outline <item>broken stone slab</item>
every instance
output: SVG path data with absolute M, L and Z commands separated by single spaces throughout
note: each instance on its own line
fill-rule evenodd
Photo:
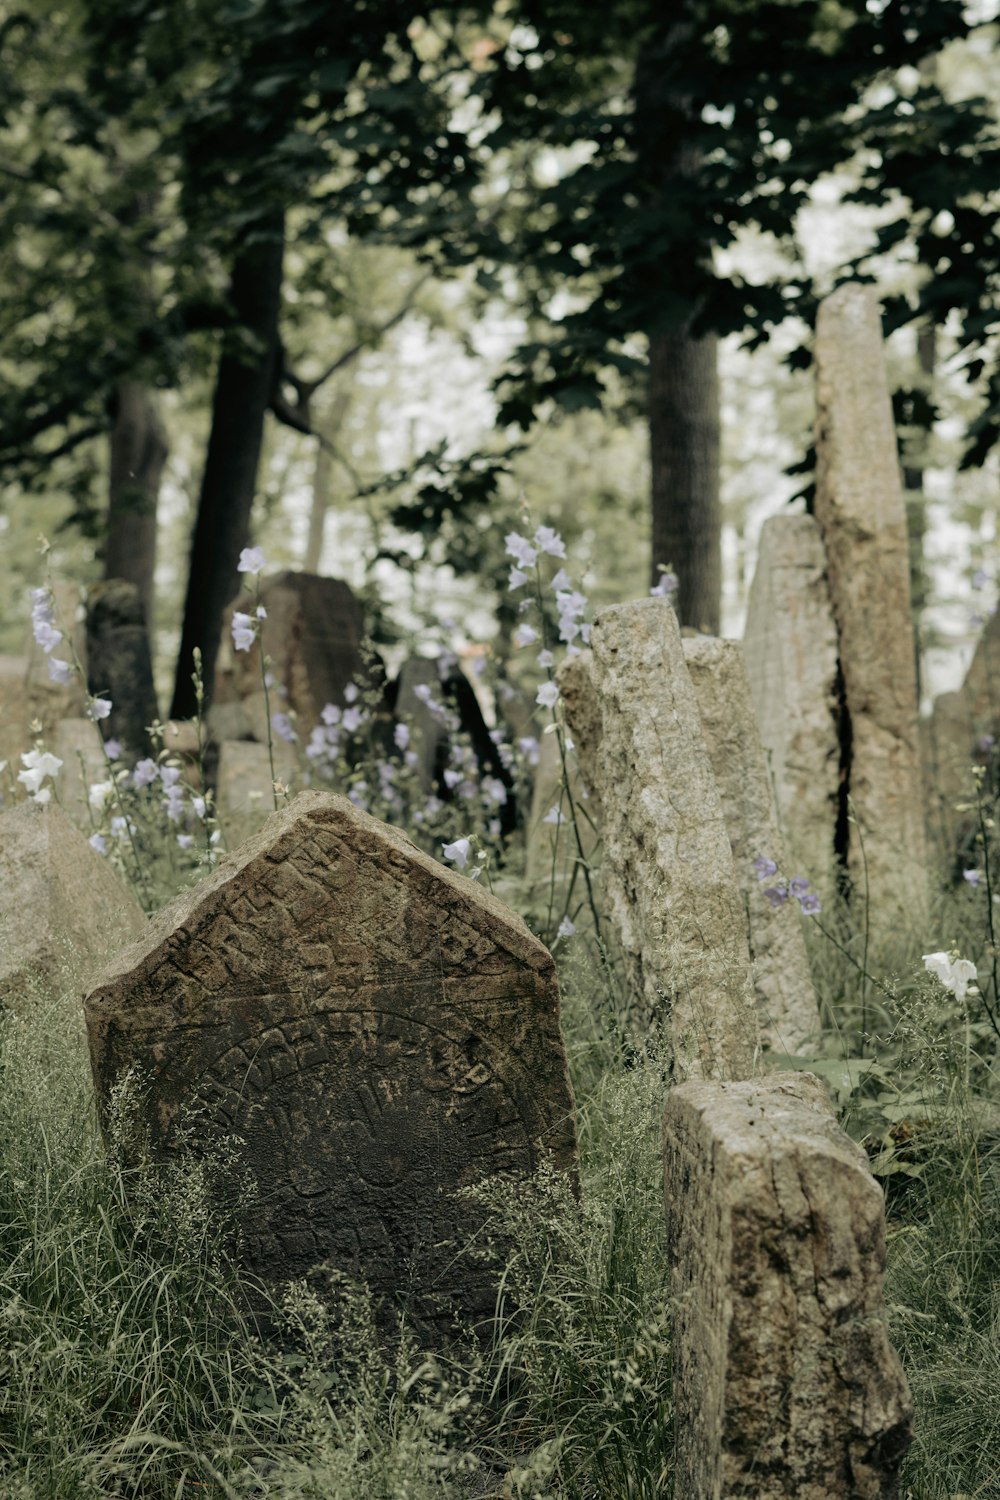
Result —
M 691 1076 L 748 1077 L 752 1071 L 758 1036 L 743 904 L 736 882 L 732 853 L 674 610 L 667 599 L 654 598 L 605 608 L 594 623 L 591 637 L 593 682 L 601 710 L 602 731 L 596 758 L 596 784 L 603 811 L 603 883 L 607 907 L 618 934 L 641 1018 L 661 1025 L 671 1053 L 674 1079 Z
M 217 811 L 227 845 L 232 850 L 260 829 L 267 817 L 274 813 L 274 794 L 270 759 L 267 745 L 249 741 L 225 741 L 219 748 L 216 796 Z
M 798 902 L 789 896 L 777 906 L 764 892 L 777 889 L 774 881 L 759 880 L 753 864 L 758 856 L 772 860 L 786 880 L 802 873 L 789 867 L 775 810 L 764 752 L 756 722 L 742 648 L 738 642 L 697 635 L 683 640 L 684 656 L 693 685 L 702 726 L 733 855 L 736 882 L 745 903 L 747 933 L 753 966 L 754 983 L 763 1045 L 774 1052 L 815 1055 L 820 1039 L 819 1012 L 807 957 Z
M 320 721 L 325 704 L 345 706 L 344 690 L 353 680 L 367 676 L 361 649 L 365 625 L 361 605 L 346 582 L 309 573 L 287 571 L 263 579 L 259 600 L 267 612 L 260 641 L 242 653 L 233 649 L 231 625 L 233 611 L 252 613 L 258 602 L 248 594 L 240 595 L 226 615 L 214 701 L 217 706 L 239 700 L 247 713 L 249 733 L 259 742 L 266 743 L 268 735 L 260 662 L 261 645 L 271 664 L 270 713 L 293 714 L 299 738 L 304 744 Z
M 835 848 L 841 762 L 838 645 L 822 538 L 817 521 L 809 515 L 779 515 L 766 520 L 761 531 L 756 569 L 750 592 L 744 636 L 744 652 L 750 688 L 788 854 L 794 865 L 827 897 L 835 891 L 837 866 Z
M 90 786 L 108 781 L 110 774 L 100 733 L 95 723 L 87 718 L 62 719 L 57 723 L 47 747 L 63 763 L 55 778 L 56 797 L 61 807 L 77 828 L 89 835 L 94 827 L 89 797 Z
M 664 1126 L 665 1189 L 675 1314 L 673 1333 L 677 1494 L 716 1500 L 892 1500 L 898 1493 L 898 1468 L 911 1436 L 912 1407 L 905 1375 L 888 1337 L 883 1296 L 885 1233 L 883 1194 L 871 1175 L 864 1152 L 840 1130 L 822 1084 L 810 1074 L 747 1082 L 689 1082 L 667 1098 Z
M 854 822 L 849 831 L 848 862 L 857 895 L 869 892 L 869 921 L 874 932 L 886 938 L 919 924 L 927 910 L 927 861 L 906 521 L 896 439 L 884 362 L 879 306 L 871 287 L 846 283 L 820 304 L 816 333 L 816 515 L 824 540 L 850 736 L 849 792 Z
M 146 936 L 108 967 L 85 1003 L 95 1083 L 103 1106 L 125 1071 L 135 1067 L 145 1081 L 139 1126 L 154 1160 L 170 1159 L 186 1131 L 201 1152 L 237 1138 L 240 1180 L 219 1186 L 220 1207 L 237 1215 L 243 1265 L 276 1290 L 290 1278 L 313 1277 L 321 1288 L 324 1265 L 365 1280 L 382 1307 L 386 1327 L 402 1312 L 419 1340 L 441 1348 L 458 1324 L 484 1324 L 493 1313 L 499 1271 L 463 1251 L 483 1228 L 482 1211 L 460 1192 L 498 1174 L 522 1179 L 545 1161 L 573 1174 L 576 1163 L 574 1109 L 560 1029 L 558 988 L 551 957 L 516 916 L 477 884 L 424 856 L 401 834 L 334 795 L 310 791 L 299 796 L 201 883 L 156 915 Z
M 30 800 L 0 814 L 0 1003 L 13 1006 L 36 990 L 79 991 L 90 971 L 145 930 L 146 919 L 136 900 L 107 861 L 97 854 L 63 811 L 55 804 L 43 806 Z
M 113 706 L 104 724 L 106 736 L 118 740 L 123 748 L 123 760 L 129 764 L 150 753 L 152 746 L 149 728 L 159 716 L 154 682 L 151 651 L 141 594 L 136 584 L 121 579 L 110 579 L 94 585 L 88 590 L 86 616 L 88 685 L 91 693 L 108 698 Z

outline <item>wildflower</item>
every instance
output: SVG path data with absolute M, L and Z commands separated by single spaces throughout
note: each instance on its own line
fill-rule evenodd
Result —
M 160 770 L 160 778 L 165 791 L 175 788 L 180 781 L 181 771 L 180 767 L 171 765 L 164 765 Z
M 495 806 L 504 806 L 509 798 L 507 788 L 499 778 L 484 777 L 481 784 L 481 790 L 484 798 Z
M 565 820 L 562 811 L 557 805 L 553 805 L 542 820 L 543 823 L 558 826 L 562 824 Z
M 174 784 L 167 786 L 163 803 L 167 818 L 172 822 L 176 823 L 181 822 L 184 816 L 184 792 L 182 786 Z
M 650 588 L 650 596 L 668 597 L 677 591 L 679 587 L 679 579 L 670 568 L 659 564 L 660 577 L 656 585 Z
M 98 854 L 105 855 L 107 852 L 107 843 L 106 839 L 102 834 L 95 832 L 89 837 L 88 842 L 91 848 L 95 850 Z
M 344 689 L 343 694 L 346 703 L 351 704 L 355 703 L 359 696 L 359 691 L 358 686 L 353 682 L 349 682 Z
M 797 898 L 804 896 L 810 890 L 810 881 L 803 877 L 793 877 L 789 883 L 789 889 L 791 894 Z
M 572 583 L 565 569 L 560 568 L 551 581 L 551 587 L 558 597 L 559 592 L 572 591 Z
M 528 575 L 522 570 L 513 565 L 510 570 L 508 586 L 508 591 L 514 591 L 525 585 L 528 581 Z
M 112 703 L 109 699 L 98 697 L 94 697 L 89 700 L 89 716 L 95 721 L 100 721 L 106 719 L 110 715 L 112 708 Z
M 773 876 L 777 873 L 777 864 L 773 861 L 763 856 L 757 856 L 753 862 L 753 867 L 758 879 L 762 881 Z
M 62 659 L 49 656 L 48 661 L 48 668 L 50 680 L 61 686 L 65 686 L 69 684 L 72 678 L 72 666 Z
M 21 759 L 25 769 L 20 772 L 17 778 L 25 787 L 30 796 L 43 803 L 49 801 L 49 794 L 41 795 L 42 783 L 49 777 L 54 777 L 62 767 L 63 761 L 49 752 L 36 749 L 23 753 Z
M 363 722 L 363 716 L 361 710 L 354 706 L 351 706 L 344 711 L 341 722 L 342 726 L 346 733 L 351 734 L 355 733 L 361 726 Z
M 88 802 L 90 807 L 97 811 L 102 810 L 114 793 L 114 783 L 110 779 L 92 783 L 88 790 Z
M 122 754 L 122 746 L 120 741 L 112 736 L 105 743 L 105 750 L 109 759 L 113 761 L 119 759 Z
M 976 966 L 972 962 L 944 952 L 922 955 L 925 969 L 936 977 L 946 989 L 950 991 L 959 1002 L 963 1000 L 969 988 L 974 987 L 978 978 Z
M 539 526 L 534 535 L 533 541 L 538 550 L 554 557 L 565 558 L 566 554 L 564 540 L 549 526 Z
M 409 727 L 404 723 L 399 723 L 395 726 L 394 733 L 394 742 L 396 746 L 400 751 L 404 751 L 408 748 L 411 736 Z
M 443 774 L 443 778 L 448 788 L 453 790 L 460 785 L 464 778 L 462 771 L 449 768 L 444 770 Z
M 538 689 L 535 700 L 538 705 L 547 708 L 553 708 L 559 697 L 559 689 L 554 682 L 549 681 L 542 684 Z
M 540 747 L 538 739 L 532 736 L 526 736 L 518 739 L 517 743 L 518 749 L 529 765 L 535 766 L 539 763 Z
M 799 896 L 799 903 L 801 912 L 805 915 L 818 915 L 822 909 L 820 899 L 817 893 L 810 891 Z
M 237 651 L 246 651 L 251 648 L 256 638 L 256 630 L 251 616 L 243 612 L 234 611 L 231 628 L 234 647 Z
M 272 728 L 275 734 L 286 743 L 294 743 L 297 737 L 288 714 L 281 712 L 272 713 L 271 722 Z
M 538 654 L 536 660 L 539 668 L 546 670 L 551 667 L 554 663 L 555 658 L 551 650 L 545 649 Z
M 525 538 L 516 532 L 512 532 L 505 537 L 505 549 L 508 555 L 514 558 L 523 570 L 534 566 L 537 556 L 537 549 Z
M 788 890 L 783 886 L 772 886 L 764 889 L 764 894 L 773 908 L 779 908 L 788 900 Z
M 538 639 L 538 632 L 529 623 L 523 623 L 518 625 L 513 634 L 513 643 L 518 649 L 534 644 Z
M 255 546 L 242 549 L 238 562 L 238 571 L 243 574 L 258 575 L 265 566 L 265 558 L 261 546 Z
M 471 840 L 467 837 L 463 837 L 442 846 L 445 859 L 455 864 L 460 869 L 464 869 L 468 861 L 471 850 Z
M 564 915 L 560 923 L 556 933 L 556 938 L 567 938 L 575 935 L 576 931 L 575 925 L 567 915 Z
M 971 868 L 963 870 L 963 879 L 974 889 L 979 887 L 982 882 L 982 873 L 977 869 Z
M 340 722 L 342 715 L 342 711 L 340 707 L 331 703 L 327 703 L 320 714 L 324 725 L 331 726 L 336 725 Z
M 134 787 L 139 788 L 150 785 L 156 780 L 159 774 L 159 769 L 155 761 L 150 758 L 144 758 L 138 762 L 134 768 L 132 778 Z
M 996 743 L 995 738 L 992 734 L 986 733 L 978 737 L 977 746 L 980 752 L 987 753 L 991 751 Z
M 984 587 L 988 581 L 988 575 L 984 569 L 978 568 L 973 573 L 971 579 L 971 584 L 974 589 L 980 589 Z
M 186 850 L 192 847 L 194 840 L 193 835 L 187 834 L 177 834 L 177 843 L 180 848 Z
M 191 804 L 193 810 L 199 819 L 204 820 L 207 809 L 206 799 L 200 795 L 192 797 Z

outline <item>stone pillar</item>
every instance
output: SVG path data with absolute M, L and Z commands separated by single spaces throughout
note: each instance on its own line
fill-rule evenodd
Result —
M 665 1194 L 676 1314 L 673 1333 L 676 1442 L 675 1494 L 702 1500 L 892 1500 L 898 1493 L 897 1470 L 911 1436 L 912 1407 L 905 1377 L 888 1337 L 883 1296 L 885 1230 L 882 1192 L 870 1174 L 865 1153 L 840 1130 L 822 1084 L 810 1074 L 739 1083 L 691 1082 L 671 1092 L 666 1103 L 664 1136 Z
M 418 1340 L 440 1350 L 461 1326 L 489 1324 L 501 1269 L 465 1252 L 483 1228 L 483 1210 L 460 1191 L 495 1175 L 526 1178 L 545 1161 L 573 1176 L 576 1169 L 574 1107 L 559 1024 L 559 996 L 552 958 L 518 918 L 481 886 L 428 858 L 400 833 L 330 793 L 304 792 L 201 882 L 156 915 L 146 937 L 109 966 L 85 1004 L 95 1082 L 103 1108 L 122 1073 L 136 1067 L 145 1082 L 139 1124 L 154 1160 L 169 1159 L 188 1135 L 196 1151 L 238 1141 L 235 1180 L 218 1182 L 220 1216 L 235 1215 L 241 1230 L 239 1254 L 250 1271 L 274 1287 L 304 1276 L 321 1291 L 330 1266 L 369 1283 L 387 1330 L 401 1314 Z
M 872 930 L 886 938 L 920 923 L 927 911 L 927 861 L 910 594 L 907 529 L 891 404 L 885 372 L 878 304 L 871 287 L 847 283 L 821 303 L 816 329 L 816 516 L 824 538 L 852 751 L 848 786 L 856 824 L 849 831 L 848 858 L 856 894 L 862 900 L 867 882 Z
M 730 845 L 674 611 L 666 599 L 652 598 L 602 610 L 592 629 L 592 678 L 601 710 L 602 732 L 596 755 L 596 781 L 603 812 L 604 843 L 603 882 L 608 911 L 618 931 L 634 993 L 647 1021 L 659 1021 L 672 1050 L 674 1076 L 749 1077 L 758 1040 L 743 903 L 737 888 Z
M 750 592 L 744 638 L 745 661 L 755 711 L 788 855 L 798 872 L 806 875 L 825 896 L 833 893 L 836 883 L 835 833 L 837 825 L 840 766 L 837 635 L 830 597 L 822 538 L 815 518 L 804 515 L 779 515 L 766 520 L 761 532 L 756 570 Z
M 771 859 L 786 878 L 803 873 L 789 867 L 775 810 L 767 767 L 753 709 L 742 648 L 738 642 L 697 635 L 682 641 L 733 855 L 736 883 L 744 901 L 762 1043 L 774 1052 L 816 1055 L 820 1038 L 819 1014 L 802 932 L 803 917 L 794 896 L 775 906 L 764 891 L 775 888 L 774 881 L 760 881 L 753 867 L 758 855 Z

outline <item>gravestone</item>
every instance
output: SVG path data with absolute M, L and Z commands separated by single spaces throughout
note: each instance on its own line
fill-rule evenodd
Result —
M 54 779 L 57 801 L 76 827 L 89 835 L 94 825 L 90 810 L 89 789 L 95 783 L 106 782 L 110 776 L 99 730 L 91 720 L 84 718 L 59 720 L 47 744 L 47 748 L 64 763 Z
M 104 722 L 105 736 L 119 741 L 123 748 L 123 759 L 129 764 L 149 754 L 153 746 L 147 729 L 158 717 L 149 639 L 139 590 L 135 584 L 121 579 L 112 579 L 94 585 L 88 590 L 86 627 L 88 683 L 91 693 L 109 698 L 112 705 L 110 714 Z
M 757 1019 L 751 982 L 745 920 L 721 805 L 684 656 L 677 618 L 668 600 L 651 598 L 602 610 L 592 628 L 592 679 L 601 708 L 602 732 L 596 758 L 596 781 L 603 812 L 603 883 L 609 913 L 617 929 L 634 993 L 647 1021 L 661 1022 L 672 1053 L 673 1076 L 746 1077 L 751 1073 L 757 1044 Z
M 756 570 L 749 597 L 744 642 L 747 675 L 789 859 L 827 896 L 836 888 L 835 832 L 837 824 L 841 750 L 839 734 L 838 648 L 822 539 L 816 519 L 806 515 L 780 515 L 766 520 L 761 531 Z
M 362 607 L 346 582 L 309 573 L 286 571 L 263 580 L 259 600 L 267 612 L 261 638 L 264 652 L 271 660 L 270 712 L 294 713 L 298 735 L 303 744 L 320 721 L 325 704 L 344 705 L 344 690 L 353 679 L 366 675 L 361 649 L 364 627 Z M 213 708 L 238 700 L 245 710 L 249 733 L 261 744 L 267 741 L 267 723 L 260 663 L 260 643 L 241 653 L 233 648 L 231 625 L 233 611 L 253 613 L 257 600 L 243 593 L 226 613 Z
M 39 721 L 43 738 L 50 733 L 59 719 L 79 717 L 85 713 L 86 693 L 84 680 L 75 671 L 67 684 L 53 682 L 49 668 L 49 658 L 73 663 L 74 652 L 86 673 L 87 664 L 86 633 L 83 617 L 81 589 L 77 584 L 57 579 L 51 586 L 55 626 L 63 633 L 63 639 L 48 655 L 29 633 L 25 682 L 28 704 L 28 719 Z
M 753 861 L 760 855 L 772 860 L 786 879 L 802 873 L 789 867 L 777 819 L 764 753 L 756 723 L 742 649 L 738 642 L 703 636 L 684 638 L 683 646 L 732 851 L 737 885 L 744 900 L 762 1043 L 775 1053 L 815 1054 L 820 1042 L 819 1014 L 806 953 L 800 909 L 794 898 L 775 906 L 765 893 L 775 882 L 757 879 Z
M 249 1200 L 234 1183 L 244 1265 L 272 1286 L 331 1267 L 368 1281 L 389 1329 L 402 1311 L 419 1339 L 441 1348 L 459 1321 L 483 1324 L 493 1312 L 498 1271 L 461 1251 L 482 1226 L 481 1211 L 458 1192 L 498 1173 L 522 1178 L 547 1160 L 572 1174 L 576 1163 L 573 1101 L 559 1026 L 558 989 L 551 957 L 520 921 L 485 889 L 420 853 L 403 835 L 332 794 L 304 792 L 201 883 L 157 914 L 146 937 L 111 964 L 85 1005 L 97 1094 L 105 1106 L 117 1079 L 134 1066 L 146 1081 L 141 1122 L 154 1159 L 169 1158 L 187 1124 L 202 1150 L 236 1136 L 241 1167 L 253 1177 Z
M 27 657 L 1 655 L 0 660 L 0 762 L 6 762 L 15 775 L 21 767 L 20 755 L 32 747 L 33 739 L 29 727 L 30 718 L 27 685 Z M 7 784 L 5 772 L 0 777 L 0 807 L 4 798 L 12 796 L 12 790 Z
M 820 1080 L 803 1074 L 749 1083 L 688 1082 L 667 1098 L 664 1127 L 665 1189 L 675 1311 L 673 1342 L 676 1443 L 675 1494 L 717 1500 L 889 1500 L 898 1494 L 898 1468 L 911 1436 L 912 1409 L 905 1376 L 888 1338 L 883 1297 L 885 1234 L 883 1194 L 871 1175 L 864 1152 L 841 1131 Z
M 847 283 L 820 304 L 816 334 L 816 516 L 824 539 L 851 743 L 849 790 L 854 819 L 849 835 L 848 862 L 857 894 L 868 891 L 871 930 L 885 937 L 920 923 L 927 911 L 927 862 L 909 576 L 908 539 L 893 417 L 885 371 L 878 303 L 871 287 Z
M 271 765 L 267 745 L 249 741 L 225 741 L 219 748 L 217 771 L 216 808 L 228 849 L 236 848 L 260 828 L 275 809 Z
M 578 766 L 591 802 L 591 810 L 596 819 L 600 813 L 600 801 L 597 783 L 596 757 L 602 731 L 601 706 L 594 687 L 592 655 L 589 650 L 581 650 L 576 655 L 565 657 L 557 669 L 556 678 L 563 704 L 566 723 L 570 730 Z
M 24 802 L 0 814 L 0 1003 L 15 1004 L 37 987 L 67 990 L 79 986 L 93 968 L 144 930 L 147 922 L 137 902 L 107 861 L 97 854 L 59 806 Z

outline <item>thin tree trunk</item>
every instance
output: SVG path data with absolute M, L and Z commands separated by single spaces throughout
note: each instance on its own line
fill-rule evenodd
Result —
M 351 400 L 351 391 L 346 386 L 334 395 L 327 412 L 323 413 L 315 424 L 320 440 L 317 447 L 314 471 L 308 533 L 303 566 L 305 571 L 316 573 L 320 572 L 326 517 L 332 502 L 333 455 L 328 444 L 333 442 L 343 425 Z
M 239 590 L 238 557 L 247 542 L 265 419 L 271 396 L 279 345 L 278 335 L 283 263 L 283 220 L 279 217 L 261 228 L 254 242 L 238 253 L 233 266 L 230 296 L 236 323 L 235 334 L 220 358 L 213 403 L 212 421 L 191 552 L 188 585 L 171 716 L 190 719 L 196 711 L 196 698 L 192 678 L 194 649 L 200 649 L 206 701 L 210 702 L 225 608 Z
M 914 642 L 918 695 L 922 688 L 922 618 L 927 602 L 929 587 L 924 550 L 926 527 L 926 497 L 924 493 L 926 450 L 930 435 L 929 431 L 924 435 L 918 453 L 910 455 L 911 461 L 903 465 L 904 496 L 906 507 L 909 552 L 911 599 L 914 622 Z M 936 326 L 927 322 L 917 332 L 918 385 L 930 396 L 935 373 L 937 350 Z
M 716 336 L 692 338 L 682 329 L 651 335 L 649 350 L 649 411 L 652 482 L 652 579 L 657 582 L 661 565 L 671 568 L 678 578 L 677 608 L 681 623 L 714 634 L 719 634 L 721 583 L 720 410 Z
M 162 475 L 168 454 L 168 442 L 154 393 L 139 381 L 127 379 L 118 384 L 116 419 L 110 435 L 109 492 L 106 541 L 104 551 L 104 579 L 124 579 L 137 586 L 147 630 L 152 630 L 157 533 L 157 502 Z

